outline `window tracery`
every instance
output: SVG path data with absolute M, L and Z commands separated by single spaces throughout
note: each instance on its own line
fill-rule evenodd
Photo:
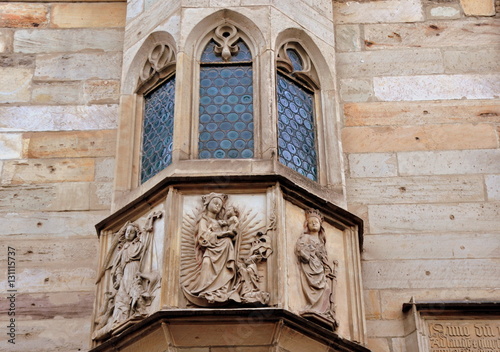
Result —
M 318 164 L 315 116 L 315 92 L 318 88 L 315 70 L 308 56 L 298 43 L 287 43 L 281 47 L 278 53 L 277 64 L 278 69 L 277 78 L 278 138 L 278 159 L 280 163 L 296 171 L 310 179 L 316 181 L 318 177 Z
M 199 159 L 254 158 L 253 88 L 253 78 L 252 55 L 249 48 L 239 33 L 236 27 L 226 24 L 218 27 L 214 30 L 212 37 L 202 52 L 200 61 L 199 120 L 199 132 L 198 153 Z
M 138 93 L 144 94 L 144 106 L 142 134 L 141 162 L 140 181 L 142 184 L 172 163 L 174 113 L 175 91 L 175 51 L 167 44 L 158 44 L 151 50 L 139 76 L 138 89 Z

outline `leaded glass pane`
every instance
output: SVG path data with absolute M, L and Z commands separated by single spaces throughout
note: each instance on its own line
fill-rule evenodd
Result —
M 199 158 L 203 159 L 212 158 L 250 158 L 254 157 L 253 148 L 253 98 L 252 67 L 244 65 L 222 65 L 220 66 L 202 66 L 200 70 L 199 144 Z
M 301 71 L 303 70 L 303 66 L 302 61 L 298 54 L 295 50 L 289 49 L 286 50 L 286 51 L 290 60 L 291 60 L 294 71 Z
M 314 114 L 313 113 L 314 106 L 313 104 L 314 98 L 313 94 L 284 76 L 278 74 L 278 84 L 277 88 L 278 102 L 278 145 L 279 161 L 283 164 L 287 166 L 312 180 L 317 180 L 317 160 L 315 136 Z
M 201 62 L 206 63 L 221 63 L 225 62 L 221 56 L 216 54 L 214 50 L 215 47 L 218 46 L 214 40 L 211 40 L 207 45 L 204 50 L 201 57 Z M 230 58 L 227 62 L 248 62 L 252 60 L 251 53 L 247 45 L 240 39 L 236 44 L 239 48 L 238 52 Z
M 173 131 L 174 113 L 175 83 L 175 77 L 172 77 L 151 93 L 145 96 L 145 104 L 143 128 L 142 156 L 141 171 L 141 183 L 143 183 L 171 164 L 172 160 Z

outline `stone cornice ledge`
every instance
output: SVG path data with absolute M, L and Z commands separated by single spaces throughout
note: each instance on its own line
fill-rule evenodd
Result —
M 135 339 L 154 330 L 161 329 L 163 324 L 173 325 L 177 323 L 198 323 L 196 324 L 208 323 L 212 325 L 223 324 L 251 324 L 274 323 L 280 326 L 285 326 L 310 338 L 315 340 L 337 352 L 370 352 L 370 350 L 356 343 L 343 338 L 332 332 L 310 321 L 288 311 L 283 309 L 273 308 L 232 308 L 228 309 L 168 309 L 157 312 L 137 323 L 131 326 L 116 336 L 112 337 L 100 345 L 90 350 L 89 352 L 96 352 L 120 350 L 127 342 Z
M 500 316 L 500 301 L 416 301 L 412 302 L 404 303 L 401 311 L 406 312 L 410 311 L 413 307 L 422 314 L 435 316 L 438 315 L 453 315 L 459 313 L 462 315 L 491 315 Z

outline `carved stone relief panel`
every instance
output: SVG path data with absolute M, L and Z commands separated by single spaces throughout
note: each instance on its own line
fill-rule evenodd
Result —
M 213 192 L 208 194 L 185 197 L 181 237 L 180 283 L 184 296 L 188 302 L 188 306 L 213 307 L 228 305 L 267 305 L 270 299 L 266 277 L 268 273 L 266 262 L 273 252 L 272 239 L 275 228 L 275 217 L 266 217 L 266 195 L 235 195 Z
M 346 338 L 351 335 L 350 327 L 349 300 L 347 293 L 345 268 L 346 268 L 343 232 L 325 221 L 321 213 L 315 209 L 303 209 L 286 201 L 286 213 L 285 230 L 287 238 L 287 256 L 289 260 L 289 274 L 287 278 L 287 286 L 290 287 L 288 305 L 292 311 L 306 318 L 337 332 Z
M 97 279 L 99 301 L 98 301 L 93 328 L 92 339 L 97 341 L 102 340 L 117 332 L 121 331 L 132 323 L 142 319 L 148 315 L 158 307 L 163 250 L 163 221 L 164 211 L 159 208 L 136 220 L 126 221 L 116 232 L 110 231 L 103 234 L 102 243 L 108 245 L 102 260 Z

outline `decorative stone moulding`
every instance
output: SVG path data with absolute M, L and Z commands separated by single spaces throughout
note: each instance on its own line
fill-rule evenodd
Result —
M 352 341 L 363 344 L 365 337 L 360 271 L 361 219 L 309 193 L 291 183 L 280 182 L 275 178 L 262 179 L 251 182 L 246 178 L 233 178 L 222 186 L 205 178 L 195 177 L 191 179 L 167 180 L 142 198 L 115 213 L 97 225 L 100 241 L 100 258 L 92 336 L 94 351 L 112 351 L 111 345 L 134 345 L 137 341 L 136 329 L 144 329 L 149 321 L 167 340 L 160 342 L 164 347 L 171 346 L 173 351 L 183 347 L 203 345 L 203 341 L 185 341 L 186 334 L 190 334 L 189 324 L 200 324 L 220 335 L 217 344 L 224 347 L 224 338 L 230 338 L 229 332 L 224 332 L 230 321 L 246 322 L 259 331 L 270 321 L 268 328 L 297 330 L 303 338 L 325 346 L 337 343 L 346 344 L 345 351 L 365 350 Z M 241 346 L 253 346 L 253 341 L 241 339 Z M 268 343 L 286 343 L 276 336 Z M 305 330 L 298 329 L 298 325 L 306 326 Z M 225 322 L 216 319 L 224 315 Z
M 164 79 L 167 78 L 175 72 L 176 58 L 175 50 L 169 45 L 165 43 L 158 43 L 150 51 L 142 69 L 139 74 L 139 79 L 137 85 L 137 91 L 139 94 L 143 94 L 153 88 Z

